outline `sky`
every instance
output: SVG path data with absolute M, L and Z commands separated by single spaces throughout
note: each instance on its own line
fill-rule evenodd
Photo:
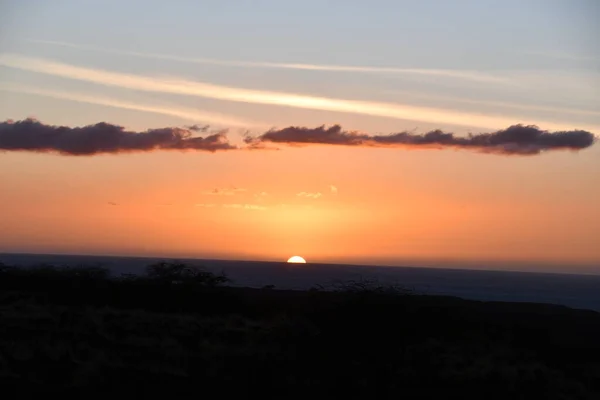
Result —
M 401 264 L 523 265 L 562 271 L 600 271 L 600 146 L 595 143 L 600 131 L 600 33 L 600 3 L 594 0 L 324 1 L 226 1 L 0 0 L 0 151 L 0 252 L 64 253 L 281 260 L 297 254 L 313 262 Z

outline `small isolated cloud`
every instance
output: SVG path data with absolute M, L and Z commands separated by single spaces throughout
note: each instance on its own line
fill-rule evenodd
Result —
M 112 202 L 108 202 L 109 205 L 113 206 L 117 206 L 118 204 L 119 203 Z
M 301 192 L 297 194 L 298 197 L 302 197 L 316 199 L 322 197 L 322 193 L 318 192 L 314 193 L 306 192 Z
M 267 207 L 255 204 L 223 204 L 223 207 L 226 208 L 240 209 L 249 210 L 258 210 L 262 211 L 267 209 Z
M 293 126 L 276 130 L 271 130 L 257 137 L 247 136 L 243 140 L 251 146 L 264 143 L 280 143 L 292 145 L 302 145 L 319 144 L 361 147 L 390 147 L 412 149 L 424 148 L 447 149 L 465 149 L 485 153 L 509 155 L 536 155 L 546 151 L 568 150 L 577 151 L 589 147 L 595 143 L 596 138 L 592 133 L 582 130 L 550 132 L 542 130 L 535 125 L 512 125 L 506 129 L 485 133 L 470 134 L 466 136 L 457 136 L 453 133 L 436 130 L 421 134 L 404 131 L 387 135 L 371 135 L 354 131 L 345 131 L 338 125 L 328 127 L 322 126 L 314 128 L 298 127 Z
M 210 129 L 210 125 L 203 125 L 193 124 L 195 125 L 191 125 L 185 126 L 185 128 L 191 131 L 200 132 L 206 132 Z
M 336 186 L 332 185 L 329 186 L 330 190 L 330 193 L 334 195 L 337 195 L 338 193 L 338 188 Z
M 263 191 L 254 194 L 254 197 L 257 202 L 263 202 L 266 196 L 268 196 L 268 193 Z
M 202 193 L 206 195 L 227 196 L 232 196 L 238 193 L 246 192 L 247 190 L 248 189 L 232 187 L 230 188 L 215 188 L 209 191 L 206 191 Z
M 309 204 L 297 205 L 299 204 L 289 204 L 283 203 L 275 206 L 275 208 L 279 209 L 283 209 L 287 210 L 292 209 L 314 209 L 313 205 Z
M 139 132 L 135 131 L 127 131 L 123 127 L 104 122 L 82 127 L 72 127 L 46 125 L 32 118 L 19 121 L 8 120 L 0 123 L 0 150 L 15 151 L 26 151 L 77 156 L 104 154 L 113 154 L 137 152 L 147 152 L 159 150 L 190 150 L 212 152 L 223 150 L 230 150 L 238 148 L 229 143 L 224 130 L 204 137 L 194 136 L 195 129 L 172 127 L 153 129 Z
M 198 203 L 194 205 L 197 207 L 212 208 L 217 206 L 216 204 L 208 203 Z

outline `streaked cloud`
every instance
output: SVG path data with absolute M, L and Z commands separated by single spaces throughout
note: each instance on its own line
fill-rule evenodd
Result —
M 450 96 L 412 93 L 408 91 L 390 90 L 385 90 L 384 93 L 400 96 L 412 96 L 415 98 L 437 101 L 442 101 L 452 103 L 458 103 L 493 107 L 514 109 L 517 110 L 536 111 L 549 113 L 568 114 L 600 117 L 600 110 L 584 109 L 569 108 L 558 106 L 552 106 L 532 104 L 526 104 L 517 102 L 495 101 L 480 99 L 473 99 Z
M 217 204 L 209 203 L 199 203 L 195 204 L 196 207 L 211 208 L 217 207 L 218 206 Z
M 167 60 L 179 62 L 249 68 L 263 68 L 297 70 L 312 71 L 361 73 L 395 75 L 415 75 L 439 77 L 467 80 L 484 83 L 510 83 L 511 79 L 473 70 L 434 69 L 420 68 L 406 68 L 361 66 L 331 65 L 300 63 L 258 62 L 186 57 L 171 55 L 109 49 L 92 46 L 57 41 L 37 40 L 29 40 L 32 42 L 50 45 L 74 48 L 84 50 L 146 58 Z
M 241 188 L 232 187 L 230 188 L 215 188 L 211 190 L 203 192 L 203 194 L 207 195 L 220 196 L 232 196 L 238 193 L 248 192 L 247 191 L 247 189 Z
M 225 115 L 216 113 L 210 113 L 189 108 L 171 107 L 161 107 L 150 105 L 145 105 L 138 102 L 134 103 L 96 95 L 92 96 L 84 94 L 68 92 L 62 92 L 16 85 L 5 83 L 0 83 L 0 90 L 36 95 L 84 103 L 94 104 L 111 107 L 159 114 L 176 117 L 191 121 L 215 124 L 230 127 L 243 127 L 245 128 L 268 125 Z
M 266 208 L 268 207 L 256 204 L 244 204 L 235 203 L 231 204 L 223 204 L 222 207 L 227 208 L 237 209 L 250 210 L 256 210 L 260 211 L 268 209 Z
M 312 193 L 310 192 L 301 192 L 296 194 L 299 197 L 303 197 L 308 198 L 317 199 L 323 196 L 323 194 L 319 192 Z
M 516 120 L 523 119 L 506 115 L 487 115 L 436 108 L 432 108 L 402 104 L 368 101 L 339 99 L 290 93 L 239 88 L 187 80 L 162 78 L 136 75 L 75 66 L 57 62 L 11 54 L 1 54 L 0 65 L 55 76 L 109 86 L 143 91 L 167 93 L 202 97 L 237 102 L 290 107 L 367 115 L 431 123 L 448 124 L 463 126 L 473 126 L 489 129 L 495 129 L 512 124 Z M 569 129 L 570 124 L 551 121 L 535 121 L 552 129 L 563 130 Z M 579 129 L 594 130 L 596 127 L 580 126 Z
M 334 195 L 337 195 L 338 193 L 338 188 L 336 186 L 332 185 L 329 186 L 330 190 L 330 193 Z
M 314 206 L 311 204 L 293 204 L 281 203 L 283 204 L 278 204 L 273 208 L 277 209 L 290 210 L 296 209 L 300 209 L 309 210 L 314 209 Z

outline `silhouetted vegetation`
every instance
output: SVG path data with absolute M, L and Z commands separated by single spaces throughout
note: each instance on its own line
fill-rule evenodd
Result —
M 451 297 L 417 295 L 397 285 L 387 286 L 374 281 L 335 282 L 309 291 L 285 291 L 270 287 L 259 289 L 230 287 L 226 276 L 174 261 L 149 265 L 145 275 L 112 276 L 102 267 L 76 268 L 43 266 L 26 269 L 0 265 L 0 386 L 4 392 L 22 395 L 76 395 L 87 398 L 112 396 L 225 397 L 299 398 L 316 397 L 351 398 L 572 399 L 600 399 L 600 313 L 550 305 L 468 301 Z
M 365 295 L 369 294 L 386 295 L 403 295 L 414 294 L 414 290 L 405 287 L 398 284 L 381 283 L 376 279 L 360 278 L 356 280 L 341 281 L 337 280 L 326 284 L 320 284 L 310 289 L 313 290 L 321 290 Z
M 149 265 L 146 269 L 147 279 L 163 283 L 179 284 L 183 283 L 192 284 L 198 284 L 213 287 L 221 285 L 230 282 L 225 274 L 218 275 L 201 269 L 201 268 L 176 261 L 168 262 L 164 261 Z

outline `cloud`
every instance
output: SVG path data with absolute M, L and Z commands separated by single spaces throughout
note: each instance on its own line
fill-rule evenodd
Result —
M 0 65 L 23 70 L 114 87 L 143 91 L 175 94 L 246 103 L 282 106 L 306 109 L 347 113 L 393 118 L 397 119 L 464 126 L 472 126 L 496 130 L 500 126 L 507 126 L 517 118 L 505 115 L 501 116 L 484 115 L 447 109 L 433 108 L 394 103 L 341 99 L 281 92 L 247 89 L 179 79 L 170 79 L 129 74 L 75 66 L 67 64 L 35 58 L 11 54 L 0 54 Z M 567 124 L 551 121 L 537 121 L 553 129 L 563 130 L 568 129 Z M 585 129 L 595 130 L 593 128 L 581 127 Z
M 261 205 L 253 204 L 223 204 L 223 207 L 226 208 L 240 209 L 249 210 L 256 210 L 260 211 L 265 210 L 268 208 L 266 207 Z
M 196 124 L 193 125 L 185 126 L 185 128 L 196 132 L 206 132 L 210 129 L 210 125 L 203 125 L 203 126 Z
M 274 207 L 277 209 L 282 209 L 286 210 L 293 209 L 302 209 L 306 210 L 307 209 L 311 210 L 315 207 L 311 204 L 291 204 L 281 203 L 283 204 L 278 204 Z
M 26 151 L 79 156 L 83 155 L 112 154 L 135 152 L 147 152 L 157 150 L 191 150 L 213 152 L 223 150 L 230 150 L 238 148 L 229 143 L 223 131 L 211 134 L 204 137 L 193 136 L 194 132 L 184 128 L 172 127 L 145 130 L 141 132 L 127 131 L 123 127 L 104 122 L 82 127 L 70 128 L 72 127 L 46 125 L 34 119 L 26 119 L 19 121 L 10 121 L 0 122 L 0 150 L 15 151 Z
M 264 68 L 331 72 L 342 72 L 397 75 L 416 75 L 442 77 L 489 83 L 510 83 L 511 81 L 507 78 L 472 70 L 436 69 L 359 66 L 333 65 L 297 63 L 262 62 L 241 61 L 186 57 L 152 53 L 146 53 L 131 51 L 125 51 L 57 41 L 37 40 L 30 40 L 31 42 L 106 53 L 133 56 L 144 58 L 168 60 L 180 62 L 250 68 Z
M 296 195 L 299 197 L 303 197 L 315 199 L 322 197 L 322 193 L 318 192 L 314 193 L 306 192 L 301 192 Z
M 300 146 L 321 144 L 342 146 L 417 149 L 463 149 L 486 153 L 510 155 L 536 155 L 547 151 L 568 150 L 577 151 L 592 146 L 597 140 L 593 133 L 581 130 L 549 132 L 532 125 L 513 125 L 503 130 L 459 136 L 452 133 L 436 130 L 421 134 L 406 131 L 385 135 L 371 135 L 355 131 L 346 131 L 339 126 L 309 128 L 292 126 L 281 129 L 273 129 L 256 136 L 248 135 L 244 137 L 245 147 L 239 147 L 229 143 L 225 130 L 198 137 L 197 132 L 206 132 L 209 128 L 204 126 L 172 127 L 153 129 L 139 132 L 126 130 L 120 126 L 104 122 L 82 127 L 53 126 L 44 124 L 34 119 L 0 121 L 0 150 L 11 151 L 25 151 L 80 156 L 102 154 L 114 154 L 163 150 L 190 150 L 211 152 L 241 149 L 259 149 L 270 143 Z M 231 196 L 248 190 L 241 188 L 214 188 L 203 194 Z M 297 196 L 317 198 L 323 194 L 302 192 Z M 331 194 L 337 193 L 336 186 L 329 186 Z
M 112 206 L 117 206 L 118 204 L 119 203 L 111 202 L 106 203 Z
M 458 103 L 494 107 L 498 109 L 507 108 L 522 110 L 540 111 L 548 113 L 554 113 L 593 116 L 597 117 L 600 116 L 600 110 L 596 110 L 577 108 L 569 108 L 552 106 L 527 104 L 514 102 L 485 100 L 480 98 L 476 99 L 442 95 L 422 94 L 401 90 L 385 90 L 384 93 L 390 94 L 396 96 L 410 96 L 427 100 L 442 101 L 450 103 Z
M 268 196 L 268 193 L 263 191 L 262 192 L 256 193 L 254 194 L 254 198 L 259 202 L 263 202 L 265 197 Z
M 83 103 L 94 104 L 116 108 L 132 110 L 177 117 L 189 121 L 200 121 L 230 127 L 242 127 L 246 128 L 256 126 L 268 126 L 268 125 L 221 114 L 217 113 L 211 113 L 188 108 L 174 107 L 160 107 L 152 105 L 145 105 L 138 102 L 133 103 L 111 98 L 96 95 L 92 96 L 83 94 L 67 92 L 61 92 L 3 83 L 0 86 L 0 90 L 21 93 L 30 94 Z M 192 125 L 185 128 L 191 130 L 201 132 L 207 126 Z
M 330 188 L 330 193 L 334 195 L 337 195 L 338 193 L 338 188 L 335 186 L 331 185 L 329 186 Z
M 402 132 L 386 135 L 370 135 L 353 131 L 345 131 L 338 124 L 330 127 L 321 126 L 316 128 L 296 127 L 289 127 L 277 130 L 271 130 L 257 137 L 248 136 L 244 139 L 250 146 L 267 142 L 295 145 L 323 144 L 345 146 L 386 147 L 396 147 L 412 149 L 423 148 L 441 148 L 466 149 L 485 153 L 504 154 L 535 155 L 546 151 L 559 150 L 581 150 L 594 144 L 597 139 L 592 133 L 581 130 L 550 132 L 542 130 L 536 126 L 512 125 L 506 129 L 487 133 L 471 134 L 465 137 L 437 130 L 421 134 Z
M 212 208 L 213 208 L 217 206 L 216 204 L 208 203 L 198 203 L 194 205 L 197 207 Z
M 239 188 L 234 187 L 230 188 L 215 188 L 209 191 L 206 191 L 202 193 L 206 195 L 228 196 L 232 196 L 238 193 L 246 192 L 247 190 L 243 188 Z

